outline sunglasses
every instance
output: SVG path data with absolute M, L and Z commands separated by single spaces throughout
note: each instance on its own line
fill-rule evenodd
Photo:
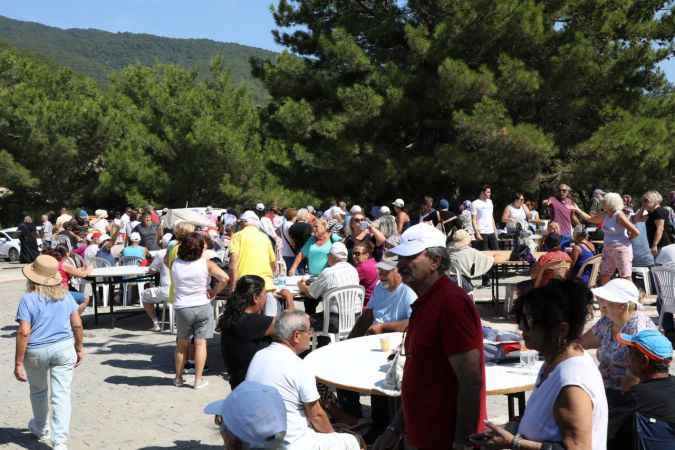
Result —
M 358 256 L 365 255 L 368 253 L 362 252 L 354 252 L 352 253 L 354 256 Z
M 366 219 L 362 218 L 352 218 L 351 220 L 356 223 L 359 223 L 363 221 L 364 220 Z

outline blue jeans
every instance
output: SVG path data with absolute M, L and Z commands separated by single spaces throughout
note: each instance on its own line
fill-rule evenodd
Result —
M 85 296 L 82 292 L 76 291 L 69 291 L 70 294 L 78 305 L 81 305 L 85 300 Z
M 66 443 L 68 439 L 71 411 L 71 385 L 76 358 L 73 339 L 68 339 L 36 349 L 28 349 L 26 355 L 24 363 L 29 383 L 31 405 L 36 429 L 42 431 L 49 429 L 48 417 L 50 402 L 52 411 L 52 434 L 51 438 L 54 444 Z M 48 394 L 51 389 L 51 396 Z

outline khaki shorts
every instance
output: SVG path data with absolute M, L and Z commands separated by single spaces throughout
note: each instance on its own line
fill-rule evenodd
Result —
M 213 337 L 214 331 L 213 309 L 211 303 L 205 305 L 176 309 L 175 314 L 175 319 L 177 331 L 177 340 L 188 340 L 191 335 L 196 339 L 209 339 Z

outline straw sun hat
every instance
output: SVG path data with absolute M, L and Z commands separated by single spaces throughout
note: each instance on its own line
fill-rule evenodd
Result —
M 51 256 L 45 255 L 39 255 L 34 261 L 34 262 L 23 267 L 22 271 L 24 276 L 29 280 L 37 285 L 48 286 L 57 286 L 61 284 L 61 277 L 58 271 L 58 261 Z

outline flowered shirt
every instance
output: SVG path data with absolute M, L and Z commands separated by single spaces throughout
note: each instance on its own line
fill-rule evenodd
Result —
M 592 328 L 594 334 L 599 337 L 601 341 L 600 346 L 597 351 L 597 357 L 599 361 L 599 368 L 606 388 L 620 390 L 623 377 L 625 376 L 629 369 L 630 365 L 628 348 L 619 344 L 615 338 L 612 331 L 612 321 L 604 315 Z M 620 332 L 624 334 L 634 335 L 643 330 L 656 328 L 651 319 L 644 313 L 638 310 L 635 314 L 622 328 Z

